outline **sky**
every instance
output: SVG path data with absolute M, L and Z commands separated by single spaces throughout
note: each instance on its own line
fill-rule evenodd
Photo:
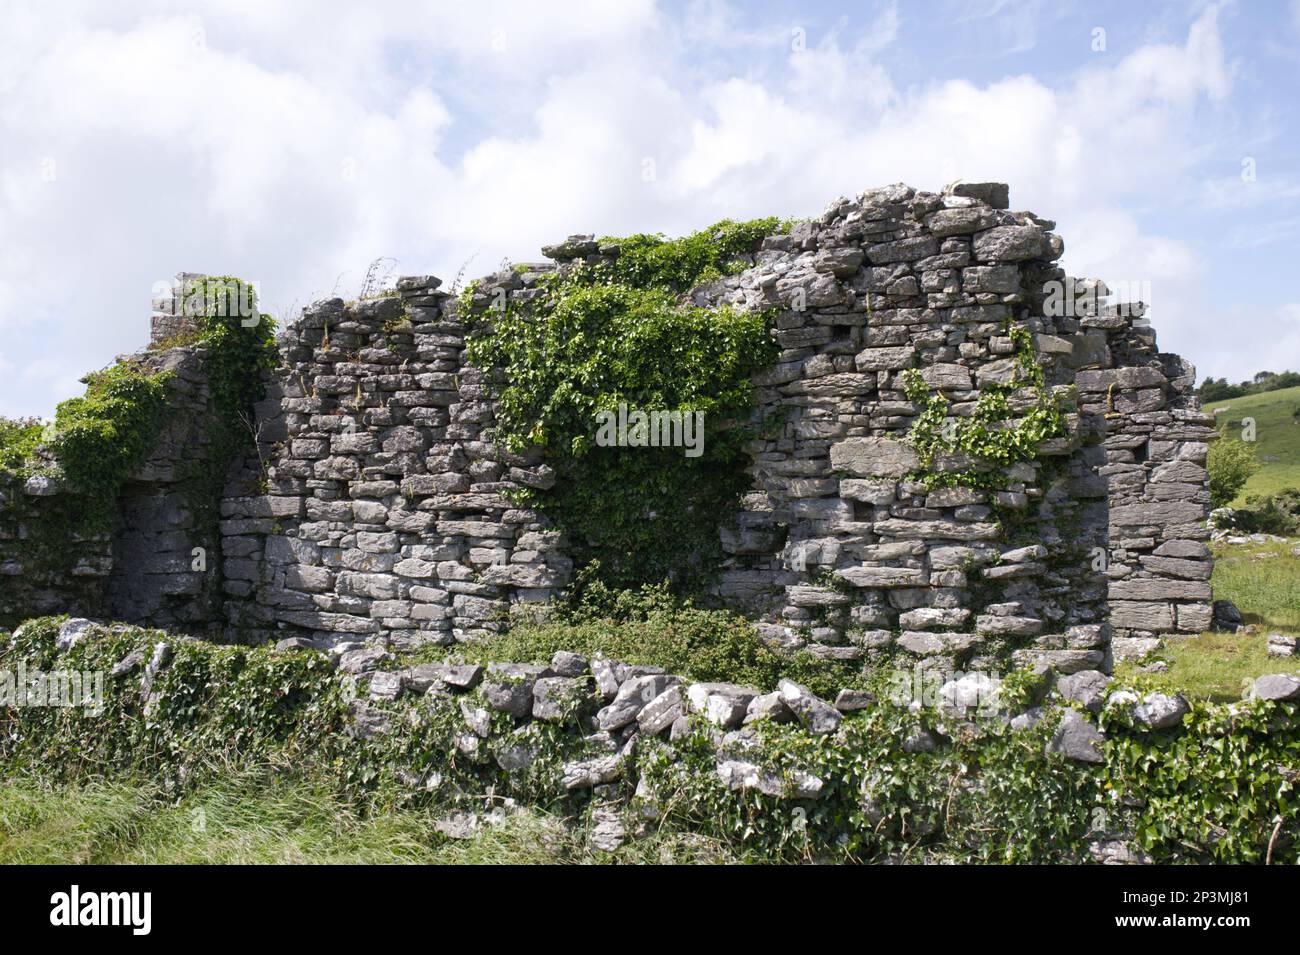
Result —
M 517 0 L 405 3 L 212 0 L 203 3 L 0 1 L 0 415 L 50 417 L 57 402 L 82 392 L 79 376 L 147 343 L 151 297 L 178 271 L 235 274 L 258 283 L 263 307 L 284 324 L 317 298 L 356 295 L 373 260 L 387 259 L 397 273 L 473 278 L 507 261 L 537 261 L 541 245 L 577 232 L 686 234 L 722 218 L 816 216 L 834 198 L 899 180 L 932 192 L 957 179 L 1009 181 L 1013 206 L 1057 221 L 1070 274 L 1100 278 L 1147 301 L 1163 350 L 1181 352 L 1205 375 L 1239 380 L 1262 370 L 1300 370 L 1300 296 L 1294 263 L 1300 218 L 1300 0 L 1061 2 L 970 0 L 769 3 Z

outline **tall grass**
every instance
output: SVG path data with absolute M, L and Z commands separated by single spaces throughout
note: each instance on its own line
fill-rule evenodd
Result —
M 104 782 L 52 786 L 33 778 L 11 778 L 0 786 L 0 864 L 541 864 L 607 862 L 742 862 L 711 839 L 679 833 L 660 833 L 628 844 L 613 856 L 590 849 L 582 820 L 569 821 L 523 808 L 479 826 L 471 840 L 450 839 L 435 828 L 439 813 L 409 809 L 363 816 L 308 779 L 270 779 L 259 776 L 233 776 L 220 779 L 180 799 L 172 799 L 161 786 L 150 782 Z

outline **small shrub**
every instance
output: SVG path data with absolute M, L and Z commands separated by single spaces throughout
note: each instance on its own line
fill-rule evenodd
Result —
M 1300 489 L 1288 488 L 1269 495 L 1252 495 L 1247 498 L 1245 507 L 1236 511 L 1233 516 L 1233 524 L 1236 529 L 1251 533 L 1267 533 L 1290 537 L 1300 532 Z
M 761 640 L 750 621 L 733 612 L 697 608 L 672 595 L 664 586 L 647 587 L 637 591 L 611 591 L 598 586 L 582 603 L 552 622 L 515 624 L 506 634 L 464 646 L 469 658 L 485 661 L 547 662 L 556 651 L 567 650 L 591 655 L 598 652 L 621 662 L 662 666 L 668 672 L 703 681 L 722 681 L 749 685 L 766 692 L 784 678 L 805 684 L 819 694 L 833 698 L 840 688 L 865 686 L 865 678 L 858 664 L 817 659 L 806 653 L 781 653 Z
M 132 365 L 124 363 L 85 376 L 86 394 L 58 404 L 50 445 L 72 489 L 81 495 L 80 504 L 89 525 L 102 529 L 112 520 L 118 488 L 145 459 L 151 449 L 164 410 L 164 386 L 169 373 L 150 374 Z
M 1210 448 L 1207 463 L 1212 506 L 1216 508 L 1226 506 L 1238 495 L 1249 479 L 1260 467 L 1257 457 L 1257 448 L 1252 444 L 1220 437 Z

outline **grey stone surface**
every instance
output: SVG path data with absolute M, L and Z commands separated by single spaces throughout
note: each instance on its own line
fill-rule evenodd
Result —
M 1252 689 L 1252 695 L 1256 698 L 1265 700 L 1284 701 L 1300 700 L 1300 677 L 1290 674 L 1267 674 L 1255 679 Z
M 1269 656 L 1280 657 L 1288 657 L 1297 655 L 1300 638 L 1281 634 L 1269 634 L 1266 643 L 1266 651 Z
M 1085 670 L 1061 677 L 1056 681 L 1056 689 L 1064 698 L 1078 703 L 1091 712 L 1095 714 L 1100 712 L 1105 702 L 1105 692 L 1110 679 L 1109 675 L 1097 670 Z
M 866 709 L 875 704 L 876 700 L 875 695 L 867 691 L 852 689 L 841 689 L 837 695 L 833 705 L 840 713 L 851 713 Z
M 589 843 L 593 849 L 607 853 L 615 852 L 627 838 L 627 830 L 617 809 L 610 806 L 602 806 L 593 810 L 591 818 L 592 824 L 589 833 Z
M 668 688 L 654 698 L 641 709 L 637 716 L 637 721 L 641 731 L 651 736 L 656 735 L 671 727 L 674 722 L 686 714 L 685 699 L 681 686 L 676 685 Z
M 777 362 L 754 376 L 757 417 L 782 423 L 748 448 L 752 488 L 734 515 L 719 515 L 725 561 L 714 597 L 752 618 L 764 639 L 826 660 L 877 661 L 896 644 L 928 659 L 988 655 L 1049 664 L 1062 673 L 1110 666 L 1109 634 L 1086 647 L 1068 635 L 1073 627 L 1112 623 L 1116 659 L 1165 633 L 1198 633 L 1211 620 L 1205 455 L 1217 432 L 1194 396 L 1194 368 L 1159 349 L 1151 330 L 1108 303 L 1103 283 L 1071 278 L 1055 264 L 1064 247 L 1046 220 L 1011 208 L 1005 183 L 959 183 L 940 193 L 892 185 L 838 201 L 788 234 L 773 235 L 736 271 L 690 292 L 697 305 L 776 310 Z M 220 504 L 219 540 L 195 538 L 184 463 L 200 456 L 215 409 L 201 359 L 192 347 L 136 355 L 151 370 L 169 369 L 167 429 L 123 495 L 117 533 L 68 543 L 68 572 L 46 585 L 30 574 L 20 541 L 0 540 L 0 613 L 72 613 L 205 631 L 214 624 L 255 641 L 351 647 L 337 656 L 343 669 L 366 674 L 406 650 L 470 642 L 501 631 L 513 614 L 531 615 L 564 591 L 574 573 L 571 545 L 544 514 L 512 504 L 516 489 L 552 487 L 557 475 L 537 451 L 510 453 L 492 442 L 496 411 L 492 373 L 467 361 L 465 306 L 431 275 L 400 278 L 393 296 L 351 303 L 335 299 L 312 304 L 278 339 L 280 363 L 257 407 L 258 448 L 234 468 Z M 1053 399 L 1062 403 L 1068 434 L 1045 443 L 1037 459 L 1016 463 L 993 488 L 929 487 L 910 479 L 922 464 L 909 435 L 919 409 L 903 387 L 910 371 L 963 415 L 988 382 L 1009 383 L 1019 367 L 1008 326 L 1029 329 Z M 545 248 L 554 261 L 486 275 L 467 300 L 470 307 L 535 298 L 541 275 L 616 258 L 620 250 L 583 233 Z M 597 695 L 612 702 L 629 675 L 618 663 L 574 655 L 550 662 L 560 677 L 593 676 Z M 69 491 L 52 479 L 28 483 L 14 504 L 16 520 L 31 525 Z M 1011 542 L 994 509 L 1031 516 L 1035 537 Z M 945 451 L 928 465 L 952 478 L 979 462 Z M 523 713 L 526 693 L 493 683 L 498 704 Z M 194 547 L 207 548 L 210 573 L 192 569 Z M 730 726 L 740 709 L 723 701 L 716 716 Z M 1045 478 L 1048 458 L 1061 464 L 1059 484 Z M 185 322 L 162 311 L 159 334 Z M 1104 572 L 1093 567 L 1097 549 L 1107 554 Z M 458 687 L 450 669 L 439 683 Z
M 618 729 L 635 721 L 642 709 L 677 680 L 676 678 L 658 674 L 633 677 L 623 682 L 613 700 L 596 714 L 597 723 L 602 730 L 609 731 Z
M 60 624 L 56 640 L 56 647 L 61 651 L 66 651 L 90 636 L 95 624 L 90 620 L 82 618 L 71 618 Z
M 622 776 L 625 769 L 625 760 L 621 754 L 613 754 L 588 760 L 577 761 L 565 764 L 562 770 L 562 784 L 566 790 L 590 789 L 595 786 L 612 782 Z
M 804 727 L 815 734 L 826 734 L 834 732 L 839 726 L 842 720 L 842 714 L 832 706 L 819 698 L 806 687 L 784 678 L 778 686 L 782 701 Z
M 547 668 L 523 664 L 506 664 L 492 663 L 488 668 L 480 687 L 483 698 L 490 708 L 518 718 L 529 716 L 533 712 L 534 700 L 533 688 L 536 682 L 550 673 Z
M 584 677 L 543 677 L 536 680 L 532 688 L 532 715 L 535 719 L 548 720 L 559 720 L 574 712 L 579 704 L 588 694 L 588 680 Z
M 1132 714 L 1136 722 L 1150 729 L 1167 729 L 1179 725 L 1189 710 L 1189 704 L 1182 696 L 1154 692 L 1146 695 L 1132 707 Z
M 1065 710 L 1053 736 L 1046 746 L 1046 752 L 1061 755 L 1073 761 L 1096 764 L 1104 763 L 1104 757 L 1099 747 L 1105 737 L 1095 726 L 1074 709 Z

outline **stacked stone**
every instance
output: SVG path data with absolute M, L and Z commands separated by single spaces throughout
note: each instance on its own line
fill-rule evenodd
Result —
M 17 619 L 48 613 L 73 612 L 184 630 L 205 630 L 221 616 L 216 574 L 221 543 L 211 529 L 198 527 L 192 510 L 194 473 L 186 465 L 203 456 L 207 441 L 206 426 L 214 412 L 199 348 L 178 347 L 141 352 L 124 359 L 149 374 L 167 372 L 164 401 L 168 410 L 149 458 L 120 490 L 114 530 L 92 535 L 74 527 L 65 538 L 52 538 L 53 529 L 68 526 L 67 513 L 76 513 L 75 493 L 67 488 L 53 458 L 43 458 L 49 470 L 0 487 L 0 618 Z
M 393 658 L 384 651 L 357 645 L 336 647 L 336 668 L 367 695 L 352 702 L 352 734 L 367 739 L 403 731 L 384 704 L 405 696 L 457 701 L 466 727 L 455 746 L 467 756 L 490 755 L 505 773 L 524 773 L 540 756 L 540 740 L 530 727 L 532 721 L 581 727 L 586 753 L 562 766 L 563 785 L 570 791 L 602 788 L 625 778 L 632 766 L 631 755 L 639 739 L 664 736 L 676 742 L 693 734 L 692 715 L 713 732 L 717 753 L 716 773 L 731 790 L 755 789 L 768 795 L 797 799 L 816 799 L 825 782 L 809 773 L 776 769 L 760 751 L 756 732 L 761 722 L 798 723 L 811 735 L 836 733 L 845 717 L 875 703 L 871 694 L 843 689 L 832 705 L 801 685 L 785 679 L 771 693 L 732 683 L 687 681 L 656 666 L 627 664 L 606 658 L 560 650 L 547 665 L 511 663 L 429 663 L 390 670 Z M 494 726 L 494 712 L 513 717 L 514 727 L 506 731 Z M 964 709 L 947 711 L 952 715 L 967 716 Z
M 182 337 L 198 333 L 201 329 L 198 315 L 187 313 L 185 296 L 207 276 L 197 273 L 178 273 L 171 288 L 154 300 L 150 326 L 150 341 L 155 345 L 174 342 Z
M 1092 470 L 1080 449 L 1085 436 L 1078 413 L 1066 414 L 1069 436 L 1044 443 L 1039 460 L 1012 465 L 994 490 L 960 486 L 930 488 L 911 478 L 922 464 L 906 437 L 919 410 L 904 394 L 903 373 L 915 367 L 929 387 L 947 397 L 954 418 L 972 414 L 982 385 L 1010 381 L 1018 366 L 1008 324 L 1029 328 L 1053 398 L 1070 406 L 1073 374 L 1099 358 L 1074 321 L 1045 316 L 1034 297 L 1064 247 L 1049 221 L 1009 210 L 1005 184 L 958 184 L 940 196 L 897 184 L 833 203 L 822 217 L 766 239 L 752 269 L 697 291 L 696 301 L 776 310 L 777 365 L 757 377 L 760 419 L 784 415 L 784 433 L 754 445 L 756 490 L 723 541 L 731 557 L 720 595 L 764 615 L 771 639 L 833 658 L 869 658 L 896 650 L 939 666 L 988 665 L 1015 649 L 1069 670 L 1100 666 L 1104 656 L 1104 582 L 1083 559 L 1087 552 L 1068 525 L 1104 521 L 1104 483 L 1086 480 Z M 1032 544 L 1004 539 L 994 508 L 1018 515 L 1034 529 Z M 932 465 L 937 472 L 966 470 L 977 462 L 944 453 Z M 1012 398 L 1028 408 L 1033 393 L 1024 389 Z M 1060 460 L 1049 481 L 1047 461 Z
M 813 803 L 845 782 L 816 775 L 796 754 L 821 747 L 776 748 L 761 733 L 766 724 L 780 723 L 832 746 L 843 745 L 854 721 L 885 706 L 867 691 L 842 689 L 831 703 L 794 681 L 781 680 L 773 691 L 724 682 L 695 682 L 652 665 L 623 663 L 598 654 L 558 651 L 545 663 L 469 663 L 450 657 L 442 662 L 405 665 L 385 648 L 352 642 L 333 645 L 328 660 L 351 703 L 345 732 L 360 741 L 402 735 L 421 725 L 429 707 L 449 709 L 455 720 L 452 747 L 473 766 L 494 766 L 517 782 L 528 782 L 535 764 L 553 758 L 558 736 L 569 736 L 558 776 L 569 793 L 589 793 L 615 844 L 626 834 L 618 819 L 630 794 L 646 821 L 663 818 L 665 797 L 638 771 L 637 749 L 650 740 L 668 740 L 668 763 L 681 781 L 700 767 L 696 759 L 680 759 L 670 744 L 686 741 L 692 755 L 705 743 L 713 751 L 710 772 L 730 791 Z M 933 752 L 959 739 L 968 744 L 986 734 L 1042 725 L 1050 730 L 1043 752 L 1077 763 L 1104 764 L 1106 738 L 1095 718 L 1121 716 L 1138 732 L 1178 733 L 1192 707 L 1182 695 L 1111 688 L 1108 677 L 1091 671 L 1042 682 L 1031 695 L 1039 702 L 1020 713 L 1008 708 L 1001 682 L 976 673 L 945 682 L 932 705 L 919 699 L 907 708 L 918 717 L 896 748 L 906 753 Z M 117 689 L 137 694 L 146 718 L 164 700 L 160 678 L 177 657 L 177 643 L 194 638 L 157 635 L 119 659 L 107 675 Z M 1131 843 L 1134 802 L 1121 802 L 1092 822 L 1085 849 L 1098 861 L 1133 862 L 1146 858 Z M 57 654 L 128 629 L 82 618 L 62 620 L 54 640 Z M 1249 699 L 1287 703 L 1300 702 L 1300 677 L 1285 672 L 1258 676 L 1245 694 Z M 411 789 L 433 792 L 448 784 L 439 771 L 423 767 L 394 767 L 397 780 Z M 857 791 L 866 824 L 879 827 L 885 816 L 872 779 L 864 779 Z M 314 652 L 311 640 L 292 636 L 277 643 L 277 652 Z M 454 797 L 477 796 L 457 788 Z
M 1105 287 L 1099 282 L 1098 313 L 1081 318 L 1081 325 L 1104 332 L 1117 367 L 1081 372 L 1076 380 L 1083 408 L 1104 435 L 1105 460 L 1097 470 L 1108 486 L 1108 595 L 1116 658 L 1139 658 L 1157 647 L 1160 633 L 1210 630 L 1213 616 L 1211 586 L 1212 558 L 1208 547 L 1210 499 L 1206 466 L 1209 443 L 1217 438 L 1212 414 L 1202 411 L 1193 392 L 1196 369 L 1179 356 L 1157 351 L 1154 331 L 1145 323 L 1142 303 L 1104 306 Z
M 35 547 L 34 537 L 43 533 L 40 525 L 58 520 L 55 514 L 67 507 L 68 491 L 55 476 L 36 475 L 25 478 L 0 476 L 0 621 L 10 625 L 29 617 L 66 611 L 94 614 L 102 613 L 104 586 L 113 567 L 110 535 L 86 535 L 76 532 L 68 539 L 57 542 L 55 553 Z
M 1064 249 L 1051 221 L 1009 208 L 1003 183 L 959 183 L 936 195 L 898 184 L 834 202 L 820 218 L 767 237 L 738 273 L 690 291 L 694 304 L 772 310 L 779 353 L 775 365 L 756 376 L 756 423 L 782 422 L 751 445 L 753 489 L 721 530 L 726 559 L 716 597 L 753 617 L 771 641 L 833 659 L 870 661 L 892 655 L 943 668 L 1002 669 L 1008 662 L 1049 665 L 1065 674 L 1108 668 L 1111 624 L 1124 654 L 1148 648 L 1158 633 L 1204 629 L 1211 617 L 1205 453 L 1214 433 L 1191 393 L 1195 371 L 1179 357 L 1161 353 L 1138 308 L 1107 305 L 1104 285 L 1071 279 L 1054 264 Z M 220 529 L 225 613 L 236 630 L 255 640 L 296 634 L 328 646 L 357 640 L 400 647 L 465 640 L 500 629 L 509 611 L 553 598 L 572 576 L 564 541 L 541 515 L 515 505 L 513 490 L 549 486 L 555 476 L 537 453 L 511 454 L 494 440 L 493 383 L 465 359 L 465 326 L 437 278 L 402 278 L 391 295 L 350 305 L 337 299 L 315 304 L 280 337 L 281 364 L 256 415 L 257 450 L 227 487 Z M 150 463 L 125 490 L 112 574 L 103 541 L 72 541 L 67 572 L 38 580 L 23 561 L 21 540 L 58 484 L 44 477 L 4 492 L 11 502 L 0 537 L 1 603 L 18 611 L 97 609 L 107 587 L 113 612 L 128 620 L 175 626 L 212 616 L 212 581 L 185 559 L 204 541 L 185 505 L 183 463 L 201 455 L 210 403 L 194 347 L 144 357 L 176 370 L 170 425 Z M 950 422 L 972 414 L 983 387 L 1012 381 L 1020 362 L 1010 328 L 1027 330 L 1051 396 L 1064 411 L 1068 434 L 1043 443 L 1036 458 L 993 472 L 978 486 L 932 486 L 914 478 L 921 464 L 909 436 L 919 411 L 902 387 L 909 369 L 949 401 Z M 615 258 L 619 247 L 580 234 L 542 250 L 553 262 L 512 266 L 475 284 L 476 315 L 542 294 L 538 283 L 554 269 Z M 945 452 L 930 467 L 951 474 L 980 464 Z M 1020 388 L 1009 400 L 1020 413 L 1038 401 L 1033 388 Z
M 221 594 L 219 584 L 221 542 L 215 524 L 196 513 L 208 491 L 192 464 L 206 459 L 209 443 L 208 426 L 217 413 L 203 363 L 206 354 L 202 348 L 176 347 L 134 356 L 134 361 L 149 373 L 167 372 L 164 401 L 167 410 L 150 456 L 119 492 L 117 523 L 112 542 L 112 571 L 105 590 L 105 611 L 112 619 L 203 633 L 221 624 Z
M 761 401 L 756 421 L 784 415 L 784 433 L 754 445 L 755 490 L 723 539 L 730 558 L 720 595 L 766 618 L 763 630 L 773 641 L 837 658 L 873 658 L 892 648 L 939 666 L 995 666 L 998 659 L 1047 664 L 1066 674 L 1108 665 L 1107 603 L 1119 599 L 1124 638 L 1208 626 L 1209 556 L 1202 543 L 1208 496 L 1204 457 L 1210 430 L 1191 393 L 1195 369 L 1176 356 L 1160 354 L 1140 309 L 1106 305 L 1104 285 L 1075 281 L 1053 264 L 1064 249 L 1051 221 L 1009 210 L 1005 184 L 960 182 L 939 195 L 894 185 L 832 204 L 821 218 L 767 238 L 751 269 L 694 291 L 695 303 L 776 309 L 777 365 L 755 378 Z M 1027 329 L 1054 400 L 1064 409 L 1068 435 L 1042 443 L 1037 459 L 1008 467 L 994 490 L 960 486 L 929 489 L 910 478 L 921 464 L 907 438 L 918 410 L 903 393 L 902 373 L 915 367 L 929 388 L 948 398 L 952 417 L 970 415 L 983 385 L 1010 381 L 1018 366 L 1007 324 Z M 958 454 L 940 454 L 934 471 L 965 470 L 975 463 Z M 1021 525 L 1019 538 L 1008 540 L 995 508 Z M 1033 397 L 1023 390 L 1012 399 L 1026 406 Z
M 514 506 L 510 493 L 522 485 L 545 486 L 552 476 L 537 457 L 510 454 L 489 439 L 494 413 L 483 373 L 464 362 L 464 329 L 437 277 L 417 276 L 400 279 L 394 295 L 350 305 L 336 299 L 313 306 L 280 339 L 284 364 L 259 411 L 263 495 L 239 494 L 237 484 L 223 502 L 226 586 L 230 601 L 232 623 L 255 638 L 300 631 L 324 646 L 360 638 L 407 649 L 428 642 L 445 644 L 497 630 L 513 604 L 547 601 L 567 582 L 573 564 L 559 552 L 561 541 L 536 513 Z
M 1205 423 L 1190 394 L 1192 370 L 1175 357 L 1159 354 L 1137 311 L 1078 305 L 1105 296 L 1098 283 L 1074 282 L 1053 264 L 1064 249 L 1049 220 L 1009 211 L 1006 185 L 968 182 L 936 195 L 894 185 L 832 204 L 821 218 L 767 238 L 742 273 L 693 289 L 692 302 L 776 310 L 777 364 L 756 377 L 759 421 L 782 415 L 783 431 L 752 446 L 755 489 L 722 532 L 727 559 L 718 598 L 753 615 L 770 640 L 834 659 L 867 660 L 898 651 L 936 667 L 993 667 L 1009 659 L 1075 672 L 1108 666 L 1107 601 L 1118 601 L 1125 637 L 1195 626 L 1208 605 L 1208 555 L 1197 545 L 1203 513 Z M 508 605 L 546 599 L 569 578 L 561 540 L 533 513 L 513 508 L 508 491 L 520 485 L 544 487 L 554 478 L 536 456 L 509 454 L 493 443 L 491 390 L 483 372 L 464 362 L 464 330 L 436 278 L 403 278 L 396 297 L 349 307 L 337 300 L 313 307 L 283 340 L 287 366 L 263 421 L 283 445 L 268 451 L 270 495 L 227 500 L 227 591 L 255 602 L 239 621 L 261 633 L 301 627 L 325 642 L 353 633 L 402 643 L 463 638 L 494 629 Z M 921 464 L 907 437 L 919 410 L 903 392 L 903 374 L 914 367 L 957 417 L 972 414 L 982 386 L 1012 380 L 1018 360 L 1008 326 L 1027 328 L 1053 398 L 1066 410 L 1067 435 L 1044 443 L 1037 458 L 1008 467 L 994 487 L 934 487 L 912 479 Z M 475 284 L 476 313 L 539 295 L 538 281 L 551 270 L 618 256 L 618 247 L 579 234 L 542 250 L 554 263 L 512 266 Z M 932 464 L 936 471 L 963 471 L 978 463 L 949 453 Z M 1063 286 L 1069 309 L 1049 308 L 1045 286 Z M 1021 536 L 1009 540 L 998 512 L 1013 515 Z M 1028 388 L 1011 399 L 1023 411 L 1036 399 Z

